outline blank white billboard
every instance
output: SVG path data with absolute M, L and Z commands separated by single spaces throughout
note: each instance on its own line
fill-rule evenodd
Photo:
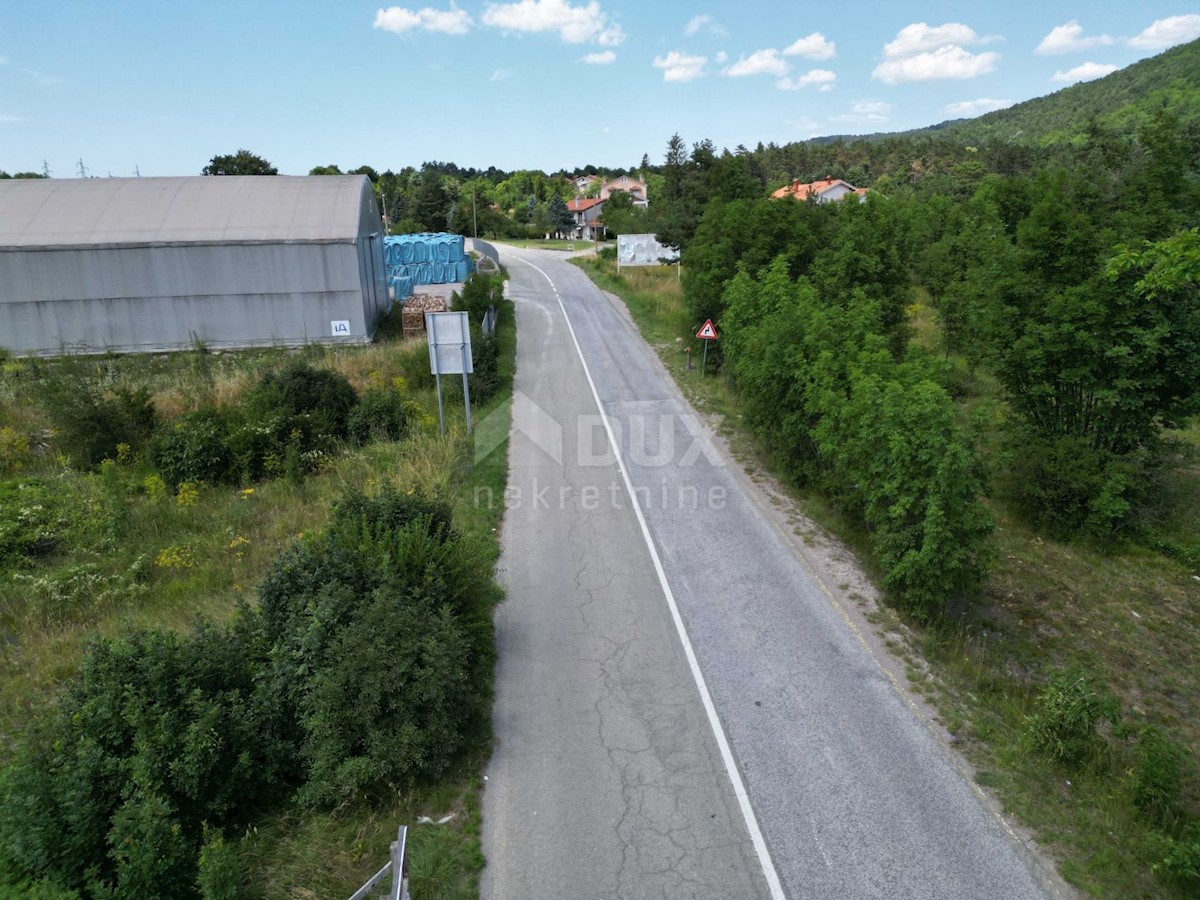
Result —
M 678 262 L 678 248 L 661 245 L 653 234 L 630 234 L 617 236 L 617 258 L 619 266 L 650 266 Z

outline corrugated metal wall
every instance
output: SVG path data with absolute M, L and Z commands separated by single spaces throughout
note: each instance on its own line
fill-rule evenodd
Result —
M 212 347 L 291 345 L 315 341 L 359 343 L 369 340 L 388 305 L 381 227 L 371 186 L 363 179 L 359 237 L 356 242 L 188 244 L 166 246 L 88 247 L 0 250 L 0 347 L 17 354 L 52 354 L 61 352 L 150 351 L 190 348 L 197 339 Z

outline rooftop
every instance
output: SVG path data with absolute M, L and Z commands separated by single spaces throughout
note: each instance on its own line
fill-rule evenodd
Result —
M 359 233 L 365 175 L 344 176 L 203 176 L 148 178 L 40 179 L 0 180 L 0 249 L 47 249 L 52 248 L 213 243 L 340 242 L 355 240 Z

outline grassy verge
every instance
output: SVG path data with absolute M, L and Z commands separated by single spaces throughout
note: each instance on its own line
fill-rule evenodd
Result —
M 513 247 L 565 251 L 581 251 L 595 248 L 595 241 L 580 239 L 576 240 L 542 239 L 504 239 L 499 242 Z M 601 241 L 600 247 L 610 246 L 612 244 Z
M 1178 880 L 1165 871 L 1163 834 L 1179 836 L 1183 823 L 1200 811 L 1200 789 L 1190 764 L 1164 777 L 1175 800 L 1155 818 L 1148 818 L 1139 786 L 1172 766 L 1138 743 L 1138 735 L 1153 726 L 1196 759 L 1200 754 L 1200 569 L 1200 555 L 1194 556 L 1200 525 L 1200 472 L 1187 454 L 1200 440 L 1200 425 L 1172 435 L 1181 447 L 1174 467 L 1165 474 L 1165 499 L 1149 516 L 1137 538 L 1109 546 L 1057 542 L 1036 533 L 1012 513 L 1002 499 L 995 499 L 997 561 L 980 596 L 930 626 L 902 619 L 891 609 L 883 606 L 874 617 L 892 647 L 907 657 L 911 688 L 932 700 L 960 747 L 977 768 L 979 780 L 1056 855 L 1063 877 L 1093 896 L 1196 897 L 1197 881 Z M 740 417 L 736 393 L 724 377 L 699 373 L 699 343 L 673 269 L 631 269 L 618 274 L 610 260 L 576 261 L 599 286 L 622 297 L 642 332 L 693 405 L 710 417 L 748 469 L 773 471 L 770 452 Z M 1048 673 L 1065 668 L 1085 672 L 1120 704 L 1120 724 L 1101 723 L 1101 737 L 1079 763 L 1063 764 L 1031 750 L 1029 722 Z M 860 530 L 816 494 L 792 490 L 800 510 L 855 549 L 870 575 L 874 568 Z M 986 375 L 971 376 L 963 412 L 976 418 L 1003 415 L 1003 400 Z M 941 344 L 935 315 L 919 302 L 909 310 L 916 341 L 932 348 Z M 985 428 L 985 451 L 995 472 L 1003 468 Z M 1003 482 L 997 477 L 995 494 L 1003 498 Z
M 48 484 L 70 514 L 63 546 L 48 557 L 0 571 L 0 731 L 7 749 L 18 732 L 51 703 L 77 671 L 90 642 L 146 626 L 186 631 L 197 621 L 227 621 L 241 602 L 254 599 L 256 586 L 277 555 L 299 535 L 323 528 L 333 505 L 351 489 L 371 494 L 387 486 L 438 496 L 452 504 L 455 524 L 493 563 L 499 554 L 500 505 L 474 502 L 480 488 L 502 497 L 507 474 L 507 438 L 516 337 L 511 303 L 499 310 L 499 390 L 475 409 L 475 419 L 489 430 L 491 452 L 477 462 L 474 443 L 466 434 L 461 394 L 447 393 L 447 436 L 440 435 L 425 343 L 385 339 L 370 347 L 306 348 L 297 352 L 312 364 L 344 374 L 358 390 L 384 385 L 401 388 L 417 413 L 407 437 L 344 450 L 327 458 L 316 473 L 300 480 L 280 478 L 240 487 L 212 486 L 178 496 L 155 485 L 144 460 L 121 459 L 91 472 L 74 471 L 56 452 L 48 418 L 36 400 L 43 375 L 77 377 L 99 387 L 147 387 L 161 416 L 171 419 L 213 402 L 233 404 L 260 378 L 294 356 L 285 350 L 41 361 L 6 360 L 0 381 L 0 438 L 22 436 L 0 445 L 0 464 Z M 237 844 L 249 897 L 347 897 L 384 863 L 399 823 L 409 823 L 414 894 L 431 898 L 475 897 L 482 860 L 479 841 L 479 778 L 488 748 L 480 746 L 438 783 L 398 795 L 391 803 L 346 805 L 323 813 L 291 807 L 266 813 Z M 417 824 L 423 815 L 435 824 Z

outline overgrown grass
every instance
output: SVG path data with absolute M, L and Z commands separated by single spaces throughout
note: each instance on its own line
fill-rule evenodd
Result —
M 1163 855 L 1159 833 L 1176 834 L 1183 821 L 1200 813 L 1200 786 L 1193 771 L 1183 780 L 1177 815 L 1153 824 L 1137 806 L 1130 785 L 1139 758 L 1133 735 L 1147 726 L 1156 726 L 1200 759 L 1200 554 L 1190 556 L 1200 544 L 1200 471 L 1194 454 L 1200 445 L 1200 421 L 1166 437 L 1177 442 L 1159 503 L 1144 514 L 1139 532 L 1108 545 L 1057 542 L 1036 533 L 1007 507 L 999 490 L 991 505 L 997 520 L 997 561 L 980 595 L 930 625 L 905 620 L 886 606 L 874 617 L 894 651 L 910 656 L 910 687 L 933 700 L 945 725 L 977 768 L 979 782 L 989 787 L 1057 858 L 1063 876 L 1092 896 L 1186 897 L 1200 886 L 1152 871 Z M 618 276 L 612 261 L 581 260 L 579 264 L 599 286 L 622 297 L 646 339 L 692 403 L 711 418 L 749 471 L 777 471 L 767 443 L 756 439 L 739 412 L 736 392 L 721 374 L 703 378 L 684 353 L 700 323 L 691 322 L 673 270 L 625 270 Z M 1077 765 L 1067 767 L 1030 749 L 1028 724 L 1048 673 L 1064 668 L 1086 671 L 1120 702 L 1122 727 L 1101 726 L 1100 748 Z M 963 416 L 981 426 L 985 454 L 995 477 L 1002 473 L 997 426 L 1007 411 L 997 386 L 987 374 L 963 368 L 960 382 Z M 878 574 L 858 526 L 833 510 L 819 495 L 791 490 L 802 512 L 851 545 L 872 577 Z M 912 340 L 929 352 L 943 352 L 936 314 L 922 296 L 909 310 Z
M 501 498 L 507 475 L 507 440 L 516 337 L 510 302 L 500 308 L 500 389 L 474 415 L 490 432 L 490 453 L 476 464 L 474 443 L 466 434 L 463 406 L 447 397 L 447 435 L 438 433 L 436 401 L 424 341 L 385 340 L 369 347 L 315 347 L 215 354 L 199 351 L 171 355 L 5 362 L 0 378 L 0 427 L 34 437 L 0 474 L 34 476 L 50 486 L 72 518 L 64 540 L 51 555 L 0 574 L 0 728 L 4 747 L 73 678 L 91 641 L 147 626 L 184 631 L 198 621 L 225 621 L 244 600 L 254 602 L 255 588 L 275 556 L 298 536 L 324 527 L 334 503 L 352 489 L 372 494 L 388 485 L 441 498 L 452 504 L 456 528 L 477 536 L 494 562 L 503 505 L 477 503 L 480 487 Z M 300 482 L 282 478 L 240 487 L 205 487 L 183 501 L 154 481 L 148 465 L 136 459 L 105 463 L 97 472 L 76 472 L 57 454 L 49 421 L 37 399 L 45 375 L 81 378 L 100 386 L 147 386 L 161 417 L 170 418 L 209 404 L 235 405 L 260 378 L 295 356 L 345 375 L 359 391 L 378 386 L 399 387 L 421 412 L 405 440 L 345 448 Z M 409 823 L 414 896 L 426 898 L 476 896 L 482 861 L 479 842 L 479 776 L 487 749 L 473 751 L 450 777 L 381 806 L 355 804 L 320 813 L 293 808 L 266 815 L 238 844 L 250 897 L 347 897 L 385 862 L 398 824 Z M 420 815 L 438 821 L 453 812 L 446 824 L 416 824 Z

